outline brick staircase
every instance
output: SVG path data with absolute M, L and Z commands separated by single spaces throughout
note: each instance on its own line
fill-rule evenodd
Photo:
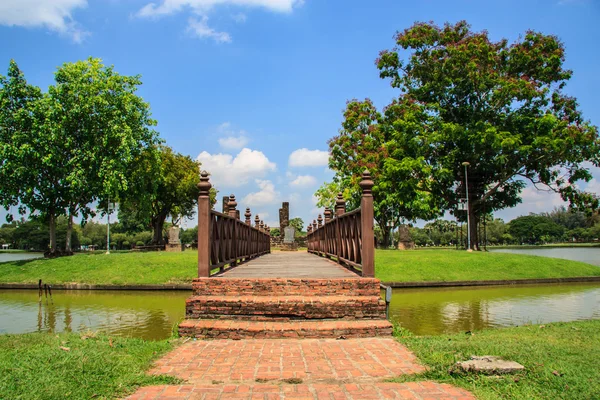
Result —
M 220 278 L 201 278 L 193 280 L 193 294 L 186 302 L 186 319 L 179 326 L 179 335 L 187 337 L 229 339 L 256 338 L 337 338 L 342 337 L 349 338 L 383 336 L 389 336 L 392 332 L 392 326 L 385 318 L 385 304 L 380 295 L 379 280 L 370 278 L 341 278 L 319 279 L 285 278 Z

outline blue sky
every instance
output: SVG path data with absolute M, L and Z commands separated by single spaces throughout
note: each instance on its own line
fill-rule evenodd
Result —
M 122 74 L 140 74 L 144 83 L 138 92 L 151 106 L 161 136 L 177 151 L 200 159 L 213 175 L 212 180 L 221 195 L 235 193 L 240 208 L 250 207 L 272 226 L 278 226 L 278 209 L 283 201 L 291 201 L 291 217 L 315 218 L 317 212 L 312 194 L 317 187 L 333 175 L 327 168 L 327 140 L 338 133 L 346 100 L 370 98 L 381 108 L 398 94 L 380 79 L 374 61 L 380 51 L 394 46 L 393 35 L 417 21 L 452 22 L 465 19 L 477 30 L 488 29 L 492 38 L 515 40 L 528 29 L 556 35 L 564 42 L 567 50 L 567 67 L 575 71 L 566 91 L 577 97 L 585 117 L 598 125 L 600 120 L 600 76 L 597 72 L 600 61 L 600 4 L 597 0 L 411 1 L 235 0 L 97 0 L 2 0 L 0 8 L 0 73 L 5 74 L 10 58 L 15 59 L 30 82 L 46 89 L 53 81 L 53 73 L 60 64 L 93 56 L 101 58 Z M 558 197 L 527 188 L 523 195 L 523 205 L 495 214 L 507 220 L 523 214 L 550 210 L 561 203 Z M 593 169 L 595 179 L 587 188 L 600 194 L 600 169 Z

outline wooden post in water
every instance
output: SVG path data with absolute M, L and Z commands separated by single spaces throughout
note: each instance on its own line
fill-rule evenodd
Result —
M 197 185 L 199 189 L 198 208 L 198 277 L 201 278 L 210 276 L 210 220 L 211 216 L 209 192 L 212 186 L 209 181 L 208 174 L 205 170 L 201 174 L 200 181 Z
M 366 169 L 362 175 L 362 179 L 359 184 L 362 190 L 361 205 L 361 230 L 362 238 L 361 242 L 362 274 L 363 277 L 374 277 L 374 210 L 372 190 L 374 183 L 371 178 L 370 172 Z

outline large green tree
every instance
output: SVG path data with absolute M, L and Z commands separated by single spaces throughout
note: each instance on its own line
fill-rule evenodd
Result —
M 361 191 L 359 185 L 362 173 L 365 169 L 369 170 L 375 184 L 373 188 L 375 219 L 382 232 L 384 245 L 390 245 L 390 231 L 405 221 L 413 221 L 419 218 L 428 219 L 440 214 L 431 192 L 421 190 L 421 183 L 416 177 L 415 170 L 428 169 L 427 165 L 414 160 L 418 155 L 419 149 L 415 149 L 396 134 L 396 130 L 402 128 L 394 125 L 398 119 L 398 115 L 402 110 L 393 105 L 387 108 L 382 115 L 369 99 L 363 101 L 351 100 L 347 105 L 339 134 L 329 141 L 330 154 L 329 167 L 336 172 L 333 182 L 324 184 L 317 190 L 318 206 L 334 207 L 336 192 L 343 193 L 349 211 L 360 204 Z
M 55 75 L 56 84 L 49 88 L 49 96 L 52 102 L 52 118 L 53 128 L 64 140 L 64 155 L 68 167 L 64 179 L 68 189 L 65 198 L 69 220 L 69 229 L 67 233 L 66 250 L 70 252 L 70 237 L 72 229 L 73 217 L 79 214 L 85 219 L 93 213 L 92 204 L 95 200 L 104 205 L 110 199 L 114 201 L 127 195 L 133 183 L 131 172 L 141 156 L 153 156 L 159 139 L 157 134 L 152 128 L 156 123 L 150 116 L 150 107 L 136 92 L 141 83 L 140 76 L 128 76 L 117 74 L 112 66 L 104 66 L 99 58 L 90 58 L 84 61 L 66 63 L 58 69 Z M 150 174 L 155 170 L 150 169 L 146 172 Z
M 155 191 L 145 191 L 153 195 L 149 196 L 131 196 L 123 202 L 118 216 L 129 224 L 133 221 L 141 221 L 144 225 L 153 228 L 153 244 L 164 244 L 163 227 L 167 217 L 171 217 L 175 225 L 182 219 L 192 217 L 196 211 L 198 192 L 197 185 L 199 181 L 200 163 L 187 156 L 175 152 L 168 146 L 160 145 L 160 173 L 154 181 L 156 185 Z M 213 190 L 213 202 L 216 195 Z
M 468 163 L 468 189 L 470 229 L 473 247 L 478 247 L 477 227 L 480 217 L 493 211 L 513 206 L 521 201 L 520 195 L 527 183 L 558 193 L 575 209 L 591 210 L 599 207 L 598 195 L 581 191 L 575 183 L 593 178 L 585 163 L 600 166 L 600 140 L 597 127 L 584 119 L 574 98 L 562 92 L 573 72 L 564 68 L 565 52 L 563 44 L 554 36 L 529 31 L 513 44 L 506 40 L 492 41 L 486 31 L 473 32 L 465 21 L 440 27 L 430 23 L 417 23 L 396 35 L 396 48 L 382 52 L 376 62 L 381 77 L 390 80 L 392 87 L 399 90 L 400 96 L 385 110 L 392 120 L 387 123 L 394 128 L 386 145 L 390 158 L 383 163 L 388 179 L 399 181 L 410 175 L 419 181 L 418 189 L 432 194 L 436 209 L 457 212 L 459 199 L 466 196 L 464 163 Z
M 49 225 L 49 248 L 51 252 L 56 252 L 56 218 L 64 214 L 67 185 L 65 179 L 68 169 L 67 162 L 64 156 L 64 137 L 54 129 L 51 119 L 53 109 L 51 99 L 42 93 L 40 89 L 28 83 L 15 61 L 10 61 L 7 77 L 0 75 L 0 204 L 6 208 L 17 206 L 20 214 L 25 214 L 27 209 Z M 9 213 L 7 217 L 10 221 L 14 216 Z
M 14 62 L 10 63 L 8 77 L 0 79 L 0 129 L 3 145 L 0 151 L 3 161 L 1 176 L 2 193 L 0 200 L 5 207 L 19 205 L 21 213 L 26 209 L 48 222 L 50 239 L 49 244 L 50 253 L 56 253 L 56 218 L 61 215 L 69 215 L 65 246 L 67 251 L 71 251 L 71 237 L 73 229 L 73 216 L 80 214 L 84 220 L 93 213 L 92 202 L 123 197 L 130 189 L 131 181 L 129 173 L 140 155 L 155 148 L 159 136 L 150 128 L 157 123 L 150 118 L 149 106 L 135 93 L 141 82 L 139 78 L 119 75 L 112 67 L 105 67 L 99 59 L 92 59 L 64 64 L 55 74 L 56 84 L 50 87 L 47 94 L 42 94 L 40 90 L 27 84 L 22 73 Z

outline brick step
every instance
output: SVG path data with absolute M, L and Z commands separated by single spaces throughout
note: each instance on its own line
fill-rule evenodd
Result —
M 342 295 L 355 296 L 380 296 L 380 280 L 373 278 L 329 278 L 313 279 L 291 278 L 234 278 L 216 277 L 214 278 L 198 278 L 193 280 L 193 294 L 199 296 L 315 296 L 338 296 Z
M 179 335 L 183 337 L 192 337 L 204 339 L 230 339 L 265 338 L 269 339 L 282 338 L 354 338 L 384 336 L 392 336 L 392 324 L 386 320 L 332 320 L 310 321 L 271 322 L 257 321 L 214 320 L 194 320 L 186 319 L 179 324 Z
M 330 319 L 334 318 L 349 319 L 380 319 L 385 318 L 385 302 L 378 296 L 236 296 L 192 296 L 186 300 L 186 318 L 190 319 L 209 318 L 235 318 L 268 320 L 269 318 L 286 319 Z

